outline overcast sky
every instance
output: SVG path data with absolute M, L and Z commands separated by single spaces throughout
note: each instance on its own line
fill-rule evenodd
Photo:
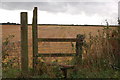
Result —
M 11 22 L 20 23 L 20 12 L 28 12 L 28 23 L 32 23 L 32 11 L 34 7 L 38 7 L 38 23 L 41 24 L 84 24 L 97 25 L 101 25 L 101 24 L 105 25 L 105 20 L 107 19 L 110 25 L 111 24 L 117 24 L 118 12 L 118 0 L 100 0 L 102 1 L 96 0 L 84 0 L 86 1 L 78 0 L 75 1 L 71 0 L 61 0 L 63 1 L 57 0 L 58 1 L 52 0 L 42 1 L 42 0 L 38 2 L 33 2 L 32 0 L 28 2 L 28 0 L 26 0 L 26 2 L 21 0 L 18 2 L 17 2 L 13 0 L 8 2 L 8 0 L 2 0 L 2 2 L 0 4 L 0 23 L 5 22 Z

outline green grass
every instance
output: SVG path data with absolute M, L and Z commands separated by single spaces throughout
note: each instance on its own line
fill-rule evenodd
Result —
M 93 69 L 82 69 L 78 71 L 77 74 L 71 73 L 72 74 L 68 77 L 73 78 L 120 78 L 120 71 L 118 71 L 111 69 L 101 70 L 97 71 L 97 69 L 91 70 Z
M 7 70 L 3 70 L 2 73 L 2 77 L 5 78 L 17 78 L 18 76 L 19 74 L 20 76 L 21 71 L 18 69 L 5 69 Z
M 79 71 L 77 71 L 76 75 L 74 72 L 70 71 L 68 73 L 68 78 L 120 78 L 120 71 L 112 69 L 113 68 L 109 69 L 111 68 L 106 69 L 102 69 L 92 68 L 84 68 L 80 69 Z M 6 69 L 8 70 L 4 70 L 3 73 L 3 78 L 17 78 L 21 76 L 19 76 L 21 72 L 19 69 Z M 31 76 L 31 78 L 52 78 L 47 74 L 41 74 L 43 75 L 39 75 Z M 54 72 L 54 74 L 58 75 L 54 78 L 64 78 L 60 76 L 64 76 L 62 74 L 58 76 L 59 71 L 56 71 L 59 70 L 55 68 L 56 70 Z

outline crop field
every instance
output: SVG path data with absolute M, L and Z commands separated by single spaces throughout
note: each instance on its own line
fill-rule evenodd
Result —
M 95 35 L 97 34 L 95 33 L 99 30 L 102 30 L 103 28 L 104 27 L 92 26 L 57 26 L 53 25 L 55 26 L 49 25 L 50 26 L 46 25 L 46 26 L 44 25 L 40 25 L 42 26 L 38 26 L 38 36 L 44 38 L 56 38 L 54 37 L 59 38 L 65 38 L 69 37 L 67 38 L 72 38 L 76 37 L 77 34 L 87 34 L 87 36 L 90 32 Z M 11 41 L 20 41 L 20 25 L 2 25 L 2 35 L 3 39 L 9 35 L 15 35 L 15 38 Z M 31 40 L 32 30 L 31 28 L 33 27 L 29 26 L 28 25 L 29 30 L 28 28 L 29 40 Z

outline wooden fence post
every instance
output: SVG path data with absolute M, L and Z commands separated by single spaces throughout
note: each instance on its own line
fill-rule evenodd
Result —
M 82 63 L 82 51 L 83 41 L 85 37 L 83 36 L 85 35 L 78 34 L 76 40 L 77 38 L 76 45 L 76 54 L 75 59 L 76 57 L 75 64 L 76 65 L 81 65 Z
M 37 25 L 37 7 L 35 7 L 33 11 L 33 18 L 32 27 L 32 31 L 33 45 L 33 71 L 35 72 L 36 71 L 37 57 L 36 55 L 38 54 L 38 38 Z
M 27 22 L 28 24 L 27 16 L 27 12 L 21 12 L 21 68 L 23 75 L 28 73 L 28 27 Z

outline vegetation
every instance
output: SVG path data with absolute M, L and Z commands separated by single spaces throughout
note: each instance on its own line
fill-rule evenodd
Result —
M 15 43 L 10 43 L 10 41 L 13 37 L 14 39 L 14 35 L 9 35 L 8 37 L 3 40 L 3 42 L 2 46 L 3 44 L 2 49 L 2 63 L 3 77 L 7 78 L 6 77 L 12 78 L 17 76 L 19 71 L 20 71 L 19 66 L 20 66 L 19 63 L 19 58 L 15 56 L 14 57 L 11 53 L 10 55 L 10 52 L 15 50 L 17 47 L 16 48 Z

